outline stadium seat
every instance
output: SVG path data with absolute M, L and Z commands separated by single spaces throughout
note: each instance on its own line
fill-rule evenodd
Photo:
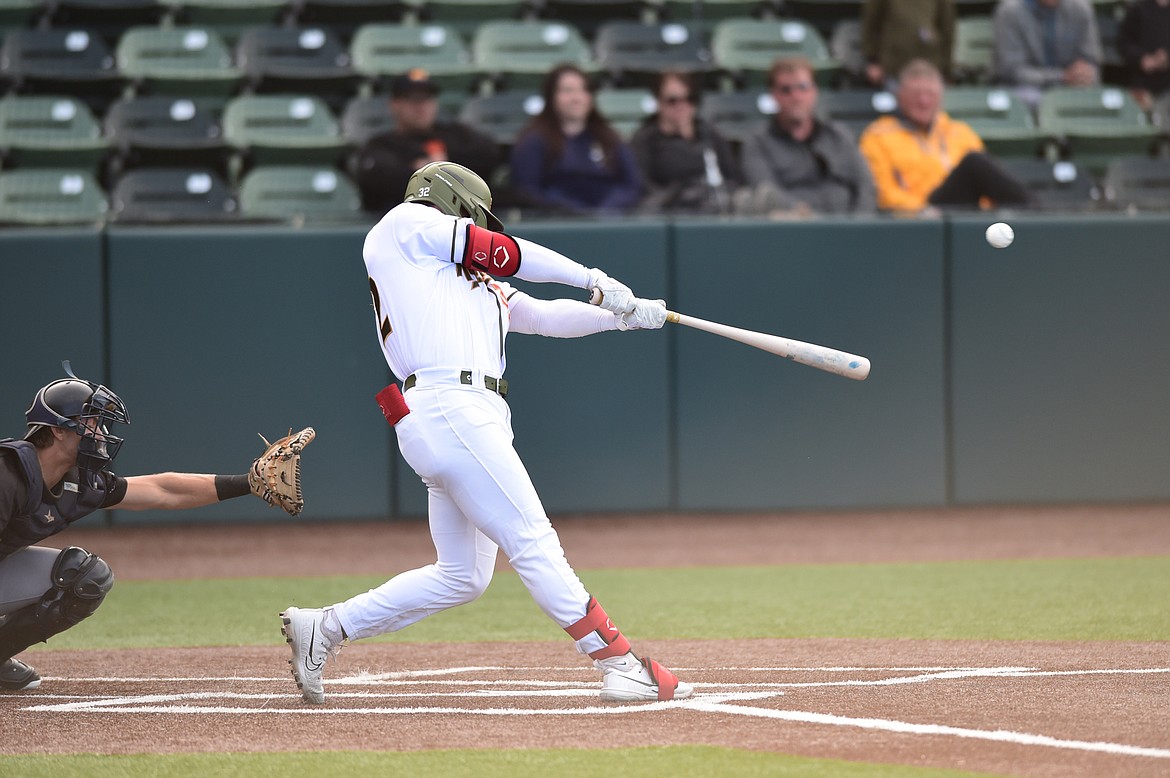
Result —
M 476 31 L 471 44 L 473 61 L 478 68 L 492 77 L 497 85 L 510 89 L 528 89 L 538 87 L 547 72 L 562 63 L 571 63 L 591 73 L 595 68 L 589 45 L 577 29 L 561 22 L 545 21 L 495 21 L 481 24 Z
M 239 204 L 243 217 L 273 219 L 301 222 L 352 221 L 362 216 L 360 194 L 356 186 L 342 173 L 332 167 L 300 166 L 271 166 L 255 168 L 242 179 L 239 189 Z
M 481 24 L 494 21 L 511 21 L 530 18 L 534 18 L 535 10 L 529 0 L 424 0 L 421 13 L 424 19 L 429 22 L 442 24 L 453 27 L 463 36 L 470 39 Z
M 0 41 L 11 30 L 34 26 L 36 21 L 40 16 L 44 8 L 44 0 L 0 0 Z
M 1108 164 L 1102 181 L 1105 200 L 1114 207 L 1127 210 L 1154 211 L 1170 211 L 1170 158 L 1151 159 L 1147 157 L 1125 157 L 1114 160 Z
M 599 70 L 607 73 L 611 83 L 621 87 L 650 86 L 657 74 L 667 69 L 681 70 L 696 73 L 706 83 L 714 72 L 708 43 L 684 25 L 676 23 L 646 24 L 630 21 L 609 21 L 599 27 L 594 41 L 595 57 Z
M 86 30 L 76 29 L 22 29 L 9 33 L 0 47 L 0 73 L 19 93 L 66 94 L 79 96 L 96 112 L 101 113 L 120 92 L 123 85 L 113 53 L 100 37 Z
M 164 16 L 166 6 L 158 0 L 48 0 L 44 4 L 47 10 L 47 27 L 85 29 L 103 36 L 111 47 L 124 30 L 137 25 L 157 25 Z
M 105 118 L 106 135 L 117 153 L 112 165 L 112 171 L 115 177 L 126 170 L 152 166 L 173 166 L 211 168 L 226 176 L 230 147 L 224 137 L 222 128 L 214 112 L 200 102 L 186 98 L 154 96 L 120 100 L 113 104 Z
M 1057 152 L 1101 174 L 1111 158 L 1121 155 L 1150 155 L 1157 144 L 1159 134 L 1144 112 L 1128 92 L 1117 87 L 1053 87 L 1044 92 L 1037 109 L 1038 126 L 1049 138 L 1049 154 Z
M 862 29 L 860 19 L 851 18 L 841 20 L 834 25 L 828 44 L 831 57 L 841 64 L 841 86 L 846 88 L 862 86 L 867 84 L 864 73 L 866 63 L 862 48 Z
M 478 85 L 481 75 L 472 63 L 469 46 L 453 27 L 439 24 L 369 24 L 358 28 L 350 47 L 354 70 L 371 81 L 375 90 L 384 87 L 389 80 L 414 68 L 424 68 L 432 80 L 444 90 L 471 91 Z
M 350 99 L 344 108 L 339 121 L 341 133 L 348 144 L 355 147 L 361 146 L 372 135 L 390 130 L 394 125 L 394 120 L 389 108 L 389 94 L 375 94 L 368 96 L 356 96 Z M 448 121 L 456 120 L 469 96 L 460 93 L 444 92 L 439 95 L 438 119 Z
M 125 173 L 115 183 L 111 192 L 110 219 L 115 222 L 132 223 L 216 222 L 236 219 L 238 215 L 238 203 L 224 179 L 213 171 L 194 168 L 146 168 Z
M 833 26 L 842 19 L 861 17 L 864 0 L 781 0 L 781 6 L 786 16 L 804 21 L 812 26 L 826 38 L 831 34 Z
M 325 97 L 337 110 L 351 94 L 360 79 L 352 68 L 348 50 L 333 32 L 324 27 L 258 27 L 245 30 L 236 47 L 236 59 L 254 91 L 261 93 L 282 93 L 305 92 Z
M 139 27 L 128 30 L 120 40 L 116 50 L 118 68 L 139 93 L 192 96 L 201 95 L 215 95 L 226 97 L 233 93 L 242 80 L 242 72 L 233 65 L 231 53 L 221 36 L 212 28 L 193 27 L 177 28 Z
M 897 104 L 895 96 L 887 91 L 876 91 L 868 89 L 840 89 L 820 92 L 819 111 L 827 118 L 840 123 L 852 132 L 855 138 L 859 138 L 866 127 L 875 120 L 896 110 Z
M 1001 88 L 970 86 L 948 88 L 944 94 L 944 108 L 952 117 L 968 123 L 982 139 L 988 151 L 994 154 L 1012 156 L 1037 156 L 1042 154 L 1044 135 L 1037 127 L 1030 108 L 1010 90 Z
M 704 95 L 699 107 L 699 115 L 717 129 L 726 139 L 735 144 L 740 144 L 751 135 L 763 128 L 777 111 L 777 106 L 770 92 L 762 92 L 753 90 L 733 93 L 710 93 Z
M 543 107 L 543 100 L 538 93 L 520 90 L 474 97 L 466 101 L 459 115 L 459 120 L 494 138 L 499 145 L 507 147 L 514 143 L 520 132 Z
M 729 18 L 764 17 L 774 16 L 783 3 L 766 0 L 661 0 L 658 4 L 660 19 L 702 26 L 707 26 Z
M 234 98 L 226 106 L 223 118 L 224 138 L 245 157 L 237 162 L 242 166 L 269 164 L 336 164 L 344 152 L 345 144 L 337 121 L 327 105 L 317 97 L 306 95 L 253 95 Z
M 421 12 L 422 0 L 292 0 L 292 13 L 297 25 L 302 27 L 321 26 L 330 28 L 344 40 L 349 41 L 360 27 L 367 24 L 406 23 L 417 22 Z
M 598 110 L 622 136 L 628 141 L 646 119 L 657 111 L 657 104 L 655 98 L 648 90 L 639 89 L 601 88 L 595 94 L 595 104 Z
M 625 21 L 637 23 L 655 23 L 657 14 L 654 8 L 641 0 L 541 0 L 538 7 L 541 18 L 565 23 L 573 26 L 588 40 L 592 41 L 601 25 L 616 21 Z
M 108 151 L 108 142 L 94 116 L 85 104 L 75 98 L 63 96 L 13 96 L 0 99 L 0 153 L 6 166 L 72 168 L 95 172 Z
M 817 82 L 823 86 L 831 85 L 841 70 L 841 65 L 830 57 L 824 38 L 810 23 L 797 19 L 728 19 L 717 23 L 712 34 L 712 51 L 715 65 L 739 88 L 767 86 L 769 71 L 774 61 L 781 56 L 803 56 L 810 62 Z
M 290 11 L 290 0 L 163 0 L 169 7 L 168 17 L 170 24 L 177 26 L 197 26 L 214 28 L 224 39 L 229 46 L 234 46 L 246 29 L 258 26 L 269 26 L 281 23 Z
M 1069 161 L 1051 161 L 1033 158 L 1015 158 L 1007 157 L 999 160 L 1002 165 L 1022 182 L 1034 199 L 1038 209 L 1045 211 L 1085 211 L 1099 208 L 1102 196 L 1099 186 L 1090 171 Z
M 103 220 L 107 211 L 106 197 L 92 173 L 84 170 L 46 168 L 0 172 L 0 223 L 16 225 L 42 225 L 97 224 Z
M 973 16 L 956 19 L 954 41 L 952 52 L 952 76 L 957 83 L 984 84 L 991 82 L 993 71 L 994 47 L 994 32 L 992 19 L 988 16 Z

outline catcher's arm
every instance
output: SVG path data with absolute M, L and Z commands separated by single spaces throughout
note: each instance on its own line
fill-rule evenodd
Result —
M 260 435 L 267 448 L 262 455 L 255 460 L 247 476 L 250 491 L 269 504 L 280 508 L 293 516 L 300 513 L 304 505 L 300 475 L 300 453 L 316 436 L 314 428 L 308 427 L 294 434 L 291 429 L 288 435 L 272 443 Z

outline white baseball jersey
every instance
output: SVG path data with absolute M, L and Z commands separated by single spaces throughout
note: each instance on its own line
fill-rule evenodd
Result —
M 420 203 L 404 203 L 390 210 L 368 235 L 363 249 L 371 287 L 380 346 L 392 371 L 400 380 L 422 368 L 446 368 L 479 371 L 499 378 L 506 368 L 505 339 L 510 330 L 561 337 L 574 337 L 615 328 L 614 315 L 602 309 L 578 305 L 570 301 L 536 301 L 507 284 L 463 263 L 473 220 L 457 218 Z M 592 284 L 594 272 L 555 251 L 523 239 L 510 239 L 519 251 L 517 277 L 535 282 L 557 282 L 584 288 Z M 525 309 L 522 316 L 514 316 L 520 306 Z

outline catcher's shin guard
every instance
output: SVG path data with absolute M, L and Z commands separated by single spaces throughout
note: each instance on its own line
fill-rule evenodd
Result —
M 574 640 L 579 641 L 591 634 L 596 634 L 605 645 L 601 648 L 589 653 L 590 658 L 597 660 L 620 656 L 631 651 L 630 642 L 614 625 L 596 599 L 591 596 L 587 605 L 586 616 L 564 629 Z
M 51 570 L 52 588 L 45 592 L 40 601 L 9 614 L 0 627 L 0 658 L 7 658 L 74 626 L 95 612 L 113 585 L 114 575 L 106 562 L 97 556 L 77 547 L 70 547 L 60 552 Z

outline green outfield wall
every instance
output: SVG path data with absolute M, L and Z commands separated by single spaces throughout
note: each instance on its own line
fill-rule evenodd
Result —
M 1017 240 L 1008 250 L 992 250 L 981 237 L 990 218 L 971 215 L 936 221 L 871 219 L 794 222 L 655 220 L 608 223 L 520 223 L 513 230 L 626 280 L 635 290 L 691 315 L 858 352 L 873 360 L 867 382 L 844 380 L 693 329 L 669 326 L 660 332 L 611 333 L 569 341 L 510 335 L 508 372 L 516 443 L 550 512 L 716 511 L 900 507 L 1027 502 L 1156 500 L 1170 498 L 1170 310 L 1170 216 L 1014 217 Z M 372 397 L 392 378 L 377 348 L 361 254 L 365 225 L 330 228 L 232 227 L 0 231 L 4 381 L 0 389 L 0 434 L 17 435 L 30 397 L 69 357 L 80 375 L 106 381 L 127 400 L 133 420 L 115 470 L 127 474 L 168 470 L 240 473 L 262 447 L 256 432 L 272 437 L 309 424 L 319 430 L 304 467 L 308 519 L 413 518 L 426 514 L 426 491 L 402 461 Z M 284 520 L 284 515 L 251 500 L 177 514 L 115 512 L 114 522 Z M 538 297 L 578 293 L 561 286 L 517 283 Z

